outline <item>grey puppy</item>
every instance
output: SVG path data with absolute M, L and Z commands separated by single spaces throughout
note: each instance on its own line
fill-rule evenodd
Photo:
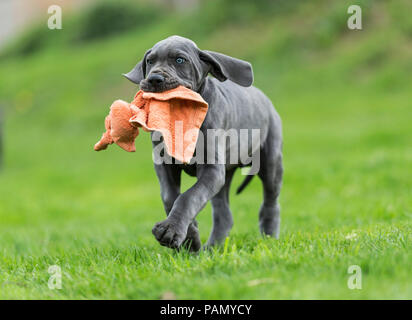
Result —
M 196 218 L 199 211 L 211 200 L 213 215 L 213 228 L 206 246 L 212 246 L 219 243 L 226 238 L 233 225 L 232 213 L 229 207 L 229 190 L 235 169 L 244 166 L 240 157 L 258 155 L 260 168 L 257 174 L 263 182 L 263 201 L 259 213 L 259 226 L 262 234 L 278 237 L 279 233 L 280 215 L 278 200 L 282 182 L 283 169 L 282 162 L 282 138 L 281 121 L 270 100 L 258 89 L 252 86 L 253 74 L 250 63 L 218 53 L 199 49 L 193 41 L 179 36 L 172 36 L 157 43 L 145 53 L 143 58 L 125 77 L 140 86 L 143 91 L 160 92 L 182 85 L 199 93 L 210 106 L 201 128 L 206 142 L 209 129 L 220 129 L 222 136 L 225 130 L 260 129 L 260 142 L 257 149 L 251 142 L 238 151 L 239 157 L 238 162 L 226 161 L 222 162 L 218 159 L 227 159 L 234 144 L 223 144 L 224 148 L 215 147 L 213 151 L 200 149 L 207 149 L 207 145 L 196 145 L 196 152 L 214 152 L 215 163 L 191 163 L 187 165 L 175 162 L 169 163 L 155 164 L 155 170 L 160 183 L 161 195 L 167 218 L 154 226 L 152 232 L 161 245 L 177 249 L 184 246 L 193 251 L 199 250 L 201 245 Z M 197 182 L 185 192 L 180 193 L 181 170 L 197 178 Z M 239 189 L 238 193 L 249 183 L 253 176 L 248 174 Z M 154 148 L 161 143 L 152 139 Z M 227 141 L 225 137 L 217 141 Z M 238 146 L 243 145 L 237 140 Z

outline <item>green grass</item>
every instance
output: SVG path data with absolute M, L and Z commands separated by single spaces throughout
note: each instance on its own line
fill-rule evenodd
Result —
M 333 4 L 328 1 L 318 1 L 275 14 L 245 21 L 234 21 L 206 29 L 196 24 L 196 12 L 190 17 L 173 15 L 150 26 L 85 45 L 68 45 L 61 40 L 27 56 L 7 57 L 0 61 L 0 100 L 5 108 L 5 160 L 0 175 L 0 299 L 158 299 L 168 292 L 181 299 L 412 299 L 412 285 L 410 269 L 412 258 L 412 170 L 411 92 L 412 50 L 407 1 L 364 1 L 364 30 L 358 32 L 346 30 L 346 1 Z M 199 46 L 250 60 L 254 66 L 256 85 L 264 90 L 274 103 L 283 120 L 285 177 L 281 195 L 282 219 L 280 239 L 263 239 L 258 232 L 258 210 L 263 197 L 258 178 L 238 197 L 232 189 L 231 203 L 235 225 L 225 245 L 213 251 L 192 255 L 186 252 L 177 253 L 158 244 L 151 233 L 152 226 L 165 217 L 151 158 L 151 144 L 147 133 L 137 138 L 137 153 L 129 154 L 114 146 L 98 154 L 91 149 L 103 131 L 103 120 L 112 101 L 118 98 L 130 101 L 137 88 L 120 77 L 120 73 L 128 71 L 152 44 L 173 33 L 194 38 Z M 362 290 L 350 290 L 347 285 L 349 265 L 359 265 L 362 269 Z M 59 265 L 63 272 L 61 290 L 50 290 L 47 285 L 49 265 Z M 206 242 L 211 226 L 211 213 L 208 205 L 198 216 L 202 240 Z M 183 190 L 195 182 L 192 178 L 184 177 Z M 70 26 L 66 24 L 61 36 L 69 38 Z M 243 178 L 239 173 L 232 184 L 238 186 Z

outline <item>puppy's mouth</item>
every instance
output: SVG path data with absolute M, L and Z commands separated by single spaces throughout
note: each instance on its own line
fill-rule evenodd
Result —
M 164 82 L 157 84 L 154 85 L 150 83 L 145 79 L 140 82 L 140 89 L 146 92 L 162 92 L 170 90 L 175 88 L 181 85 L 189 89 L 193 89 L 191 84 L 181 80 L 173 78 L 166 78 Z

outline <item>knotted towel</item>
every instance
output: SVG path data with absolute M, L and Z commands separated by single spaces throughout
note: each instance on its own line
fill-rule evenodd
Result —
M 106 131 L 99 142 L 95 145 L 94 149 L 98 151 L 106 149 L 109 144 L 115 143 L 125 150 L 131 152 L 135 151 L 134 139 L 139 135 L 139 127 L 146 131 L 160 131 L 163 137 L 167 153 L 176 159 L 184 163 L 189 163 L 194 153 L 199 132 L 200 126 L 202 125 L 208 109 L 208 105 L 199 94 L 182 86 L 159 93 L 138 91 L 134 99 L 131 104 L 121 100 L 115 101 L 111 106 L 109 115 L 106 117 L 105 122 Z

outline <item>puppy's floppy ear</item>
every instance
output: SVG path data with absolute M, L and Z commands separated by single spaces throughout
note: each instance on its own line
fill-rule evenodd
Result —
M 228 79 L 242 86 L 247 87 L 252 85 L 253 81 L 253 73 L 251 63 L 241 60 L 219 53 L 211 51 L 206 50 L 199 51 L 199 58 L 210 66 L 209 72 L 216 78 L 221 81 L 224 81 Z
M 146 75 L 146 59 L 147 55 L 152 51 L 148 50 L 145 54 L 143 58 L 129 73 L 123 74 L 124 78 L 125 77 L 132 82 L 137 84 L 141 83 L 139 82 L 144 79 Z

